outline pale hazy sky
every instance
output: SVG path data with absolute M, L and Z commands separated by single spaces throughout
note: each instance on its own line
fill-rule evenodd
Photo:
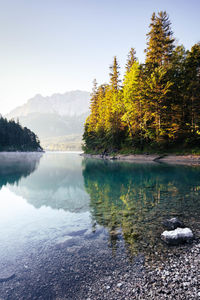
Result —
M 125 64 L 127 55 L 131 47 L 135 48 L 140 61 L 144 60 L 144 49 L 146 45 L 146 35 L 153 11 L 166 10 L 170 17 L 174 34 L 179 43 L 183 43 L 186 48 L 190 49 L 192 45 L 200 40 L 200 19 L 199 15 L 200 9 L 200 0 L 195 0 L 85 0 L 0 0 L 0 113 L 7 113 L 13 108 L 24 103 L 28 99 L 39 93 L 45 96 L 58 92 L 63 93 L 67 91 L 78 89 L 91 91 L 93 78 L 96 78 L 99 84 L 108 81 L 109 66 L 113 60 L 113 56 L 116 55 L 121 66 Z

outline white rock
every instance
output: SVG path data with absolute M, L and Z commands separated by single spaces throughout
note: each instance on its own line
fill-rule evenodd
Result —
M 193 234 L 191 230 L 192 229 L 186 228 L 177 228 L 177 229 L 169 231 L 164 231 L 161 235 L 161 239 L 167 243 L 170 244 L 178 244 L 183 242 L 192 240 L 193 238 Z

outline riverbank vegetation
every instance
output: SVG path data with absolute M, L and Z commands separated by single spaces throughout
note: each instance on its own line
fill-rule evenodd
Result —
M 109 84 L 97 85 L 95 80 L 91 99 L 90 114 L 85 123 L 85 128 L 83 137 L 84 143 L 83 150 L 87 153 L 105 153 L 118 152 L 131 153 L 158 152 L 199 153 L 200 145 L 200 43 L 195 44 L 190 51 L 185 49 L 183 45 L 176 45 L 169 18 L 166 12 L 161 11 L 157 15 L 153 13 L 149 27 L 150 29 L 147 35 L 147 46 L 145 50 L 146 56 L 145 61 L 142 65 L 136 57 L 136 52 L 134 48 L 131 49 L 128 56 L 124 78 L 120 81 L 119 65 L 115 56 L 113 64 L 110 68 L 110 80 Z
M 0 116 L 0 151 L 42 151 L 38 137 L 36 136 L 34 132 L 25 127 L 23 128 L 19 123 L 12 120 L 8 121 L 7 119 Z

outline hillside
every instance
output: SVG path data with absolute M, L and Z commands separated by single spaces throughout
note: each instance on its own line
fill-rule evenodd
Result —
M 9 121 L 5 118 L 0 117 L 0 151 L 42 151 L 39 140 L 35 133 L 30 130 L 26 127 L 23 128 L 20 124 L 15 122 L 14 120 Z
M 43 148 L 50 150 L 80 150 L 82 141 L 83 127 L 85 120 L 89 113 L 89 100 L 90 96 L 89 92 L 82 91 L 73 91 L 62 94 L 54 94 L 51 96 L 45 97 L 38 95 L 30 99 L 23 105 L 12 110 L 6 117 L 10 119 L 14 118 L 15 120 L 19 119 L 19 122 L 24 126 L 28 127 L 36 133 L 40 140 Z

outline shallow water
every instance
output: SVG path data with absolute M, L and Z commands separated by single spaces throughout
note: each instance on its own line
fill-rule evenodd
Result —
M 14 279 L 0 282 L 0 298 L 7 299 L 57 299 L 73 299 L 77 299 L 83 285 L 86 281 L 90 282 L 101 274 L 111 274 L 115 269 L 123 267 L 126 259 L 131 264 L 136 256 L 143 254 L 146 259 L 166 252 L 170 249 L 160 241 L 160 235 L 163 230 L 162 221 L 167 217 L 177 216 L 199 236 L 200 228 L 200 166 L 175 166 L 155 163 L 143 164 L 86 159 L 75 153 L 19 154 L 8 153 L 0 155 L 0 279 L 15 274 Z M 93 276 L 87 268 L 92 268 Z

